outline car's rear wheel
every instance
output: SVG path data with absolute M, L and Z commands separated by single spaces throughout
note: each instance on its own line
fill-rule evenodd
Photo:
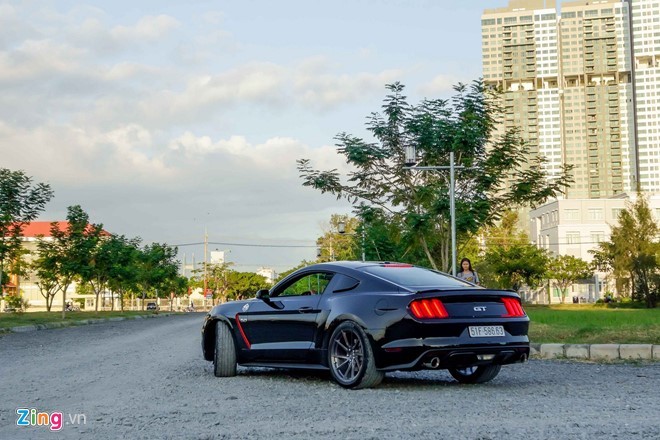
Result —
M 450 368 L 448 369 L 451 375 L 459 382 L 468 384 L 481 383 L 487 382 L 495 378 L 501 370 L 501 365 L 486 365 L 484 366 L 475 366 L 463 368 Z
M 215 351 L 214 356 L 214 373 L 216 377 L 230 377 L 236 375 L 237 364 L 235 344 L 232 334 L 229 328 L 225 323 L 218 321 L 216 325 Z
M 347 321 L 340 324 L 333 332 L 329 340 L 328 349 L 328 361 L 333 379 L 340 385 L 347 388 L 359 389 L 377 386 L 383 379 L 384 373 L 376 369 L 375 361 L 371 344 L 368 337 L 362 328 L 354 322 Z

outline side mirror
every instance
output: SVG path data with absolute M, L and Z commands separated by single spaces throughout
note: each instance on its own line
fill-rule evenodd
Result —
M 270 300 L 269 291 L 268 289 L 261 289 L 256 292 L 256 298 L 261 300 L 267 302 Z

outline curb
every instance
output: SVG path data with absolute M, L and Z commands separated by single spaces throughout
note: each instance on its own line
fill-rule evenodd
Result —
M 603 361 L 616 360 L 660 360 L 660 345 L 648 344 L 544 344 L 532 343 L 530 346 L 530 355 L 544 359 L 554 359 L 561 358 Z
M 97 318 L 63 322 L 53 322 L 24 326 L 17 326 L 8 328 L 0 329 L 0 334 L 5 333 L 21 333 L 42 330 L 71 327 L 121 321 L 132 319 L 141 319 L 163 317 L 172 315 L 175 313 L 158 313 L 160 314 L 142 315 L 138 315 L 127 317 Z

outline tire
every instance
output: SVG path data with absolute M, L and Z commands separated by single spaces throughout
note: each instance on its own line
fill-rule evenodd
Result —
M 225 323 L 218 321 L 216 324 L 216 331 L 214 357 L 213 361 L 214 371 L 214 375 L 217 377 L 232 377 L 236 375 L 237 363 L 235 343 L 231 332 L 229 328 Z
M 485 383 L 495 378 L 501 370 L 501 365 L 487 365 L 485 366 L 476 366 L 459 369 L 457 368 L 450 368 L 448 369 L 451 375 L 460 383 L 468 384 Z
M 368 337 L 362 328 L 354 322 L 346 321 L 335 328 L 328 342 L 328 363 L 332 377 L 341 387 L 356 389 L 375 387 L 383 380 L 384 372 L 377 370 L 371 344 Z

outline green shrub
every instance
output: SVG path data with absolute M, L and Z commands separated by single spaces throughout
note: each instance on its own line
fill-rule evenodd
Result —
M 4 298 L 9 308 L 13 308 L 17 310 L 22 312 L 27 310 L 29 306 L 29 302 L 26 300 L 24 300 L 22 296 L 15 296 L 11 295 Z

